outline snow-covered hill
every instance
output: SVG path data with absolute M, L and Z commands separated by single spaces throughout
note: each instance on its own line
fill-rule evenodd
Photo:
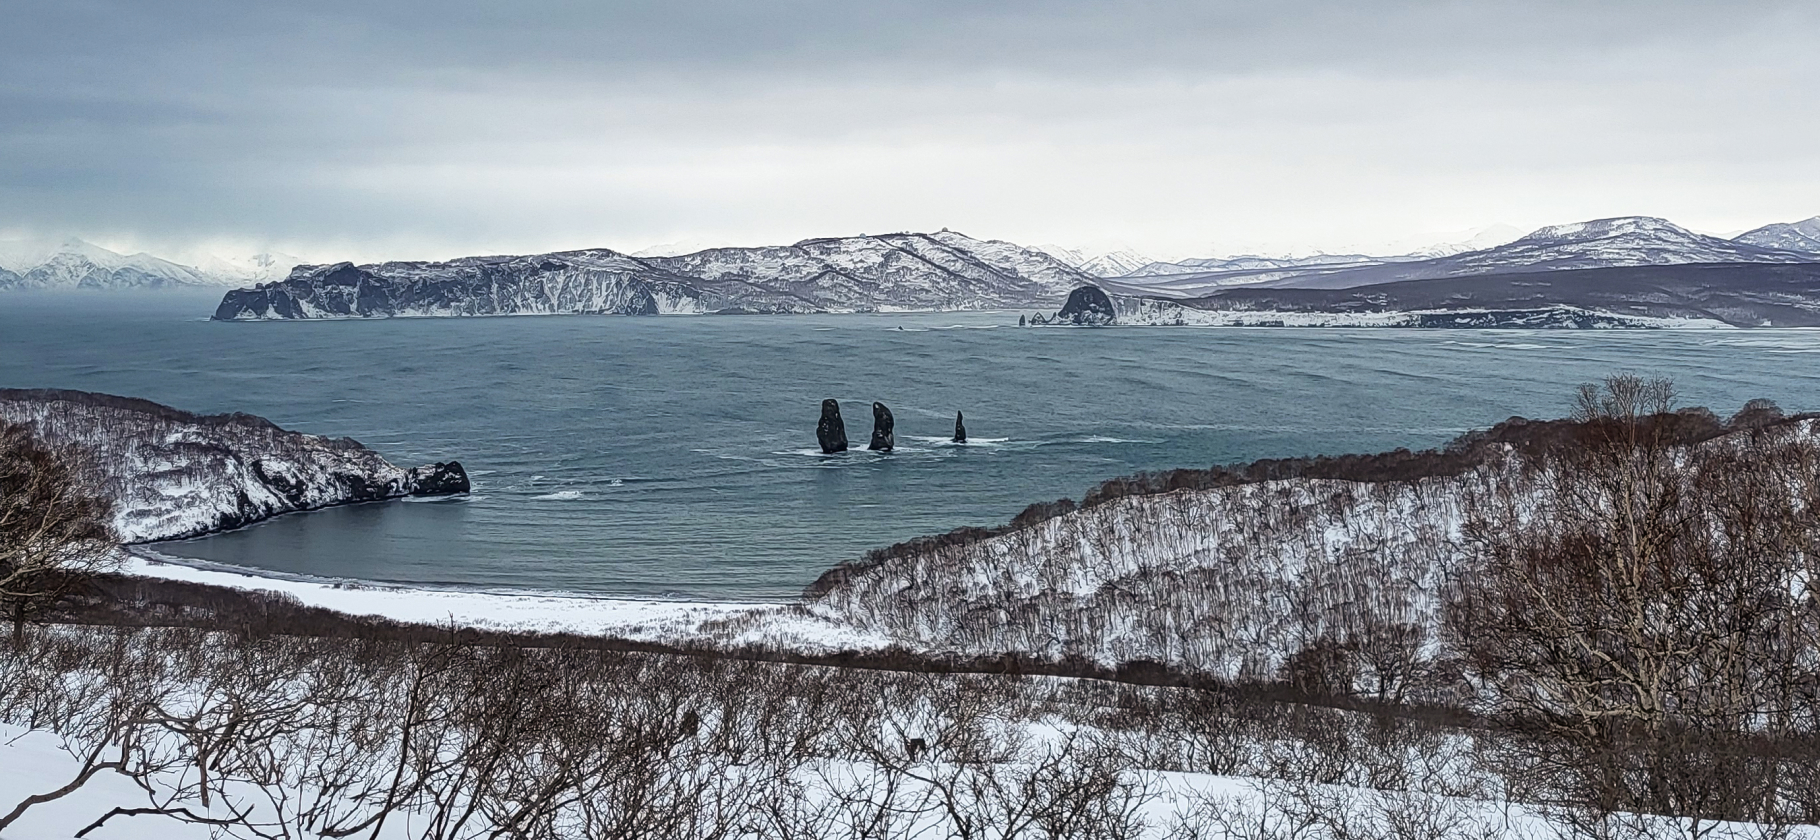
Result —
M 1813 258 L 1805 255 L 1695 233 L 1663 219 L 1651 217 L 1620 217 L 1544 227 L 1505 245 L 1438 258 L 1347 269 L 1314 271 L 1295 277 L 1265 282 L 1273 287 L 1336 289 L 1421 279 L 1598 268 L 1706 263 L 1747 263 L 1768 264 L 1808 262 Z
M 447 261 L 298 267 L 286 280 L 228 292 L 215 316 L 224 320 L 295 318 L 580 313 L 620 314 L 793 313 L 822 311 L 951 310 L 1054 304 L 1094 278 L 1044 252 L 1001 241 L 980 240 L 946 231 L 807 240 L 788 246 L 713 249 L 677 256 L 640 258 L 602 249 L 525 256 L 471 257 Z
M 293 255 L 271 251 L 260 251 L 255 253 L 233 255 L 225 257 L 212 253 L 201 253 L 183 256 L 179 261 L 194 265 L 197 270 L 217 284 L 226 285 L 267 282 L 282 279 L 290 273 L 292 269 L 308 261 Z
M 182 288 L 238 285 L 281 278 L 303 260 L 286 254 L 267 252 L 225 258 L 206 252 L 187 252 L 168 258 L 145 253 L 123 254 L 78 238 L 58 239 L 0 240 L 0 290 L 19 289 L 44 290 L 86 289 L 97 290 Z
M 1307 459 L 1114 479 L 1077 507 L 1073 501 L 1034 506 L 1002 528 L 961 530 L 893 546 L 825 573 L 804 596 L 810 612 L 864 633 L 878 633 L 916 651 L 965 655 L 1025 654 L 1034 658 L 1079 659 L 1109 666 L 1143 660 L 1241 681 L 1278 673 L 1287 658 L 1319 639 L 1362 643 L 1374 634 L 1392 633 L 1425 650 L 1436 638 L 1444 582 L 1469 556 L 1462 529 L 1485 499 L 1517 499 L 1519 509 L 1544 509 L 1561 487 L 1551 482 L 1542 451 L 1563 423 L 1512 420 L 1432 453 L 1393 452 L 1353 459 Z M 1812 452 L 1820 421 L 1800 419 L 1775 427 L 1773 438 Z M 1739 438 L 1724 435 L 1692 446 L 1721 447 Z
M 0 389 L 0 420 L 31 425 L 37 435 L 53 445 L 74 447 L 83 457 L 78 469 L 88 483 L 115 500 L 115 528 L 125 542 L 139 542 L 183 538 L 238 527 L 288 512 L 413 495 L 443 495 L 468 491 L 468 478 L 459 463 L 451 462 L 412 469 L 400 468 L 350 438 L 333 439 L 287 431 L 261 418 L 246 414 L 196 415 L 147 401 L 77 391 Z
M 1820 260 L 1820 215 L 1797 222 L 1771 224 L 1752 230 L 1733 238 L 1734 242 L 1753 246 L 1802 253 Z
M 191 267 L 143 253 L 123 255 L 79 239 L 70 239 L 55 243 L 36 241 L 0 241 L 0 289 L 102 289 L 159 288 L 218 285 L 226 280 Z
M 1197 297 L 1168 296 L 1106 279 L 1099 284 L 1111 293 L 1112 323 L 1123 325 L 1460 327 L 1511 328 L 1820 327 L 1820 262 L 1790 263 L 1701 263 L 1530 271 L 1413 280 L 1340 288 L 1309 288 L 1256 284 L 1217 288 Z M 1066 307 L 1053 318 L 1039 317 L 1035 323 L 1073 323 Z
M 1544 227 L 1521 237 L 1512 237 L 1505 226 L 1492 227 L 1462 242 L 1432 246 L 1399 256 L 1321 255 L 1302 257 L 1239 257 L 1154 263 L 1101 284 L 1116 293 L 1192 299 L 1237 286 L 1337 289 L 1425 279 L 1615 267 L 1725 263 L 1772 264 L 1820 261 L 1820 241 L 1802 238 L 1820 235 L 1820 219 L 1788 225 L 1772 225 L 1730 240 L 1695 233 L 1663 219 L 1650 217 L 1620 217 Z
M 1100 277 L 1118 277 L 1134 272 L 1157 261 L 1133 249 L 1123 248 L 1105 251 L 1074 248 L 1057 245 L 1043 245 L 1041 250 L 1089 274 Z

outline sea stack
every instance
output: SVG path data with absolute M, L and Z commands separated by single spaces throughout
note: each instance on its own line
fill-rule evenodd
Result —
M 817 437 L 823 453 L 829 454 L 848 450 L 848 442 L 837 400 L 829 398 L 822 401 L 820 418 L 817 428 Z
M 1056 318 L 1046 323 L 1055 323 L 1093 326 L 1110 325 L 1116 322 L 1116 307 L 1104 290 L 1095 285 L 1084 285 L 1073 290 Z
M 471 489 L 470 480 L 461 464 L 457 460 L 444 463 L 438 463 L 410 470 L 409 487 L 409 496 L 435 496 L 468 493 Z M 260 462 L 255 462 L 255 471 L 258 472 Z
M 870 442 L 869 449 L 876 451 L 890 451 L 894 449 L 894 421 L 891 411 L 883 403 L 873 402 L 874 426 Z
M 957 411 L 952 442 L 957 443 L 966 443 L 967 437 L 962 413 Z

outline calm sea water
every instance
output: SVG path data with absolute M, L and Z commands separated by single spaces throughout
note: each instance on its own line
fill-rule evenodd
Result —
M 403 465 L 459 458 L 474 477 L 475 493 L 455 501 L 363 505 L 280 518 L 239 532 L 161 546 L 169 554 L 272 571 L 422 584 L 712 597 L 789 597 L 831 564 L 910 536 L 1002 522 L 1032 502 L 1079 495 L 1098 481 L 1136 471 L 1286 456 L 1431 446 L 1511 416 L 1560 416 L 1575 384 L 1618 370 L 1672 376 L 1688 402 L 1728 413 L 1750 397 L 1767 396 L 1792 409 L 1820 409 L 1820 331 L 1602 333 L 1329 329 L 1018 329 L 1006 313 L 773 317 L 544 317 L 239 324 L 204 321 L 216 299 L 191 295 L 0 296 L 0 386 L 74 388 L 143 397 L 199 412 L 248 411 L 299 431 L 356 438 Z M 863 448 L 875 399 L 894 409 L 900 448 L 891 454 L 820 455 L 813 432 L 823 397 L 841 399 L 850 438 Z M 973 444 L 948 445 L 955 410 L 964 411 Z

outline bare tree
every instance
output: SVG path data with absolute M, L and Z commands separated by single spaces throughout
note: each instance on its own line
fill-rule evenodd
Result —
M 1813 554 L 1814 441 L 1789 430 L 1762 430 L 1692 445 L 1684 428 L 1710 424 L 1710 417 L 1673 411 L 1669 383 L 1621 376 L 1581 390 L 1576 404 L 1581 435 L 1545 455 L 1528 488 L 1509 483 L 1474 504 L 1464 529 L 1473 556 L 1456 583 L 1445 614 L 1450 639 L 1525 737 L 1507 755 L 1521 771 L 1551 782 L 1555 800 L 1604 822 L 1619 810 L 1682 815 L 1695 837 L 1720 820 L 1755 819 L 1774 807 L 1777 763 L 1768 746 L 1789 733 L 1797 687 L 1811 684 L 1813 610 L 1807 586 Z
M 70 454 L 57 452 L 37 440 L 28 427 L 0 422 L 0 604 L 12 624 L 15 649 L 22 649 L 25 623 L 72 594 L 94 573 L 111 565 L 116 542 L 110 526 L 111 501 L 91 494 L 77 482 L 68 460 Z

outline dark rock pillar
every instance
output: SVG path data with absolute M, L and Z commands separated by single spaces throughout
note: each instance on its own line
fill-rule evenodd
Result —
M 876 451 L 890 451 L 894 449 L 894 420 L 891 412 L 884 404 L 876 402 L 873 404 L 874 424 L 869 449 Z
M 824 454 L 846 451 L 849 447 L 838 403 L 835 399 L 823 399 L 821 406 L 821 414 L 817 429 L 817 437 Z

